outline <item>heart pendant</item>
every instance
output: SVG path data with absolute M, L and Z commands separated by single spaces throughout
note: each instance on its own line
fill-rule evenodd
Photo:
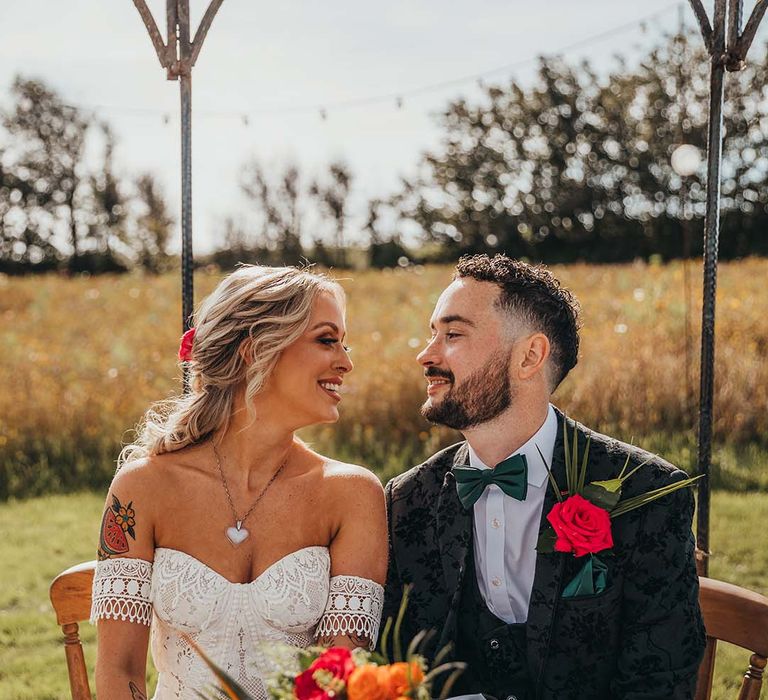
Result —
M 249 531 L 241 526 L 241 522 L 238 520 L 236 527 L 228 527 L 226 530 L 226 535 L 232 544 L 236 546 L 242 543 L 249 535 Z

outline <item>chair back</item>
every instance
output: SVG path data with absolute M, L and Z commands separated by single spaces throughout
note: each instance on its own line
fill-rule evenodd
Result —
M 72 700 L 92 700 L 82 645 L 79 636 L 79 622 L 89 619 L 92 594 L 92 585 L 96 562 L 91 561 L 76 565 L 60 573 L 52 582 L 50 588 L 50 598 L 57 617 L 57 621 L 64 634 L 64 643 Z
M 721 640 L 739 646 L 752 652 L 740 689 L 738 700 L 759 700 L 763 674 L 768 656 L 768 597 L 735 585 L 701 576 L 700 581 L 700 601 L 707 637 L 705 655 L 699 670 L 695 700 L 710 700 L 717 641 Z

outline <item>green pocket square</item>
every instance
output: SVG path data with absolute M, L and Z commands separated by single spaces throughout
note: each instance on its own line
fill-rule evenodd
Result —
M 608 572 L 608 567 L 597 556 L 589 554 L 583 566 L 573 579 L 569 582 L 563 591 L 562 598 L 571 598 L 583 596 L 592 596 L 604 592 L 607 586 Z

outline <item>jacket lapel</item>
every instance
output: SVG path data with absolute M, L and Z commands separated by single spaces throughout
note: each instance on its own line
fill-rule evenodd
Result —
M 468 448 L 465 442 L 456 452 L 451 467 L 446 471 L 437 504 L 436 519 L 438 544 L 447 593 L 450 598 L 449 612 L 443 628 L 437 648 L 439 649 L 449 642 L 454 641 L 456 616 L 460 599 L 462 582 L 465 571 L 466 562 L 472 535 L 472 511 L 463 509 L 458 497 L 455 477 L 452 471 L 453 466 L 467 465 L 468 461 Z
M 528 663 L 534 685 L 538 690 L 547 655 L 558 604 L 560 598 L 566 554 L 552 552 L 547 554 L 539 553 L 536 558 L 536 566 L 529 607 L 526 629 Z M 566 484 L 565 471 L 563 428 L 565 418 L 561 412 L 556 410 L 558 419 L 558 430 L 554 448 L 552 463 L 550 468 L 558 485 L 564 490 Z M 541 516 L 539 533 L 549 526 L 546 516 L 556 502 L 556 497 L 550 481 L 546 492 Z M 572 436 L 573 423 L 568 419 L 569 440 Z

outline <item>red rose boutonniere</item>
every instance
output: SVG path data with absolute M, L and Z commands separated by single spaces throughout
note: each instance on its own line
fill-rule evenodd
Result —
M 540 535 L 537 550 L 544 553 L 551 552 L 572 553 L 576 558 L 588 556 L 578 575 L 564 588 L 563 597 L 598 594 L 604 590 L 607 584 L 607 566 L 595 555 L 600 552 L 609 554 L 614 544 L 611 527 L 612 519 L 680 489 L 689 486 L 700 477 L 688 478 L 637 496 L 622 500 L 622 487 L 627 480 L 646 464 L 648 459 L 627 473 L 628 457 L 618 477 L 608 480 L 585 483 L 591 437 L 587 438 L 584 454 L 579 461 L 576 425 L 573 431 L 573 446 L 569 446 L 567 427 L 564 420 L 563 427 L 566 477 L 567 485 L 566 490 L 561 490 L 547 465 L 549 477 L 558 501 L 546 516 L 551 526 Z
M 572 552 L 576 558 L 589 554 L 594 554 L 613 546 L 613 540 L 611 530 L 610 517 L 607 511 L 593 504 L 578 494 L 576 494 L 554 505 L 547 517 L 557 536 L 554 547 L 555 551 L 562 552 Z

